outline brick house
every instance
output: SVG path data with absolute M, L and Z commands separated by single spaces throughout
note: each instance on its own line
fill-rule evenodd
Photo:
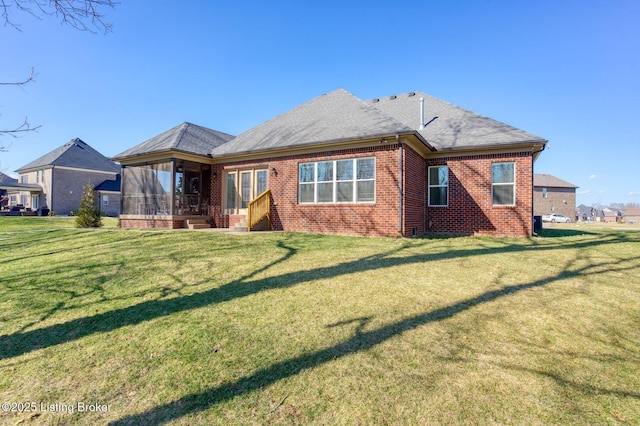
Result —
M 265 226 L 276 230 L 382 236 L 414 236 L 426 233 L 530 236 L 533 231 L 533 164 L 548 142 L 539 137 L 418 92 L 364 101 L 343 90 L 339 89 L 314 99 L 249 130 L 236 137 L 188 123 L 183 124 L 117 155 L 112 159 L 122 164 L 122 207 L 121 225 L 125 227 L 182 227 L 195 217 L 204 216 L 216 227 L 244 227 Z
M 628 209 L 624 211 L 623 218 L 623 222 L 631 224 L 636 223 L 640 223 L 640 208 L 628 208 Z
M 576 192 L 577 186 L 549 174 L 534 174 L 534 215 L 544 215 L 552 213 L 558 213 L 570 218 L 572 222 L 577 220 L 576 205 Z
M 120 167 L 80 139 L 76 138 L 16 170 L 18 174 L 18 184 L 8 190 L 14 194 L 17 203 L 33 211 L 47 209 L 61 215 L 67 215 L 72 211 L 76 211 L 80 204 L 84 188 L 88 183 L 94 186 L 107 185 L 107 181 L 119 182 Z M 111 184 L 107 204 L 101 204 L 101 211 L 107 216 L 118 216 L 120 209 L 120 196 L 119 189 Z

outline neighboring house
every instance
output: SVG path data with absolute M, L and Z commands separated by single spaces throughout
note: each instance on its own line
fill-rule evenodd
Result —
M 0 210 L 4 209 L 8 206 L 10 201 L 10 197 L 7 189 L 4 189 L 3 185 L 12 185 L 17 184 L 18 180 L 7 175 L 1 172 L 0 173 Z
M 624 212 L 623 219 L 625 223 L 640 223 L 640 208 L 629 208 Z
M 35 211 L 45 209 L 50 210 L 58 214 L 65 215 L 78 210 L 83 193 L 84 187 L 88 184 L 98 187 L 106 181 L 117 181 L 120 170 L 119 166 L 114 163 L 80 139 L 74 139 L 69 142 L 16 170 L 19 182 L 8 190 L 16 196 L 18 204 Z M 117 216 L 119 212 L 119 191 L 112 185 L 109 190 L 109 204 L 114 203 L 118 209 L 110 212 Z
M 576 208 L 576 212 L 575 216 L 577 221 L 590 222 L 595 222 L 597 217 L 598 212 L 596 208 L 582 204 Z
M 572 222 L 578 219 L 576 216 L 576 192 L 577 186 L 549 174 L 534 174 L 534 215 L 543 215 L 553 213 L 558 213 L 570 218 Z
M 608 208 L 604 208 L 601 212 L 602 212 L 601 219 L 602 222 L 611 223 L 616 223 L 621 215 L 619 213 L 617 210 L 613 210 Z
M 252 227 L 256 216 L 267 219 L 267 226 L 275 230 L 386 236 L 413 236 L 425 233 L 506 235 L 525 236 L 533 233 L 533 163 L 548 142 L 539 137 L 418 92 L 364 101 L 340 89 L 316 98 L 276 117 L 236 137 L 187 123 L 183 124 L 115 156 L 113 160 L 122 163 L 122 197 L 121 226 L 126 227 L 183 227 L 188 219 L 204 214 L 217 228 L 243 225 L 250 218 L 248 227 Z
M 119 173 L 114 180 L 105 180 L 94 188 L 96 192 L 98 207 L 102 215 L 116 217 L 120 215 L 121 194 L 120 190 L 121 186 L 121 176 Z

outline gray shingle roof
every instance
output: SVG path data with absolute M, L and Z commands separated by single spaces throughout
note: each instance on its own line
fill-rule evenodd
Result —
M 211 155 L 218 156 L 309 146 L 325 143 L 356 140 L 385 135 L 413 132 L 412 128 L 342 89 L 338 89 L 307 102 L 241 134 L 231 141 L 214 149 Z
M 18 181 L 18 180 L 7 175 L 1 172 L 0 173 L 0 184 L 7 183 L 5 184 L 13 183 L 17 183 Z
M 112 172 L 118 172 L 121 168 L 80 139 L 76 138 L 16 170 L 19 173 L 47 166 L 63 166 Z
M 96 192 L 97 191 L 105 191 L 120 192 L 121 188 L 121 176 L 119 173 L 114 180 L 106 180 L 101 183 L 95 187 Z
M 478 148 L 533 142 L 538 143 L 547 143 L 543 138 L 521 130 L 487 117 L 483 116 L 420 92 L 411 92 L 403 94 L 366 101 L 389 115 L 415 129 L 432 145 L 438 150 Z M 421 118 L 420 107 L 420 97 L 424 98 L 424 123 L 430 122 L 424 129 L 419 130 Z
M 228 134 L 190 123 L 185 122 L 129 149 L 113 157 L 116 161 L 122 159 L 159 152 L 176 151 L 201 155 L 208 156 L 212 149 L 216 147 L 224 144 L 233 139 L 233 135 Z
M 545 187 L 568 188 L 577 188 L 579 187 L 549 174 L 534 174 L 534 187 Z

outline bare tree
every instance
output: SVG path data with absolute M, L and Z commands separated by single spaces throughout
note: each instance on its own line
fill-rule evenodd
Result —
M 112 0 L 0 0 L 0 14 L 5 21 L 5 25 L 20 31 L 20 27 L 11 18 L 17 13 L 27 13 L 39 19 L 45 16 L 54 16 L 60 18 L 62 23 L 82 31 L 96 32 L 98 30 L 108 33 L 112 28 L 112 24 L 105 21 L 105 15 L 102 10 L 108 8 L 114 8 L 118 3 Z M 0 129 L 0 152 L 6 151 L 8 147 L 3 144 L 1 137 L 6 135 L 16 137 L 26 132 L 37 130 L 41 126 L 32 126 L 26 117 L 22 124 L 10 128 Z M 34 81 L 35 73 L 33 67 L 28 77 L 23 80 L 15 82 L 0 82 L 0 86 L 15 86 L 22 87 Z
M 0 129 L 0 137 L 6 135 L 14 137 L 17 137 L 23 133 L 36 130 L 41 126 L 32 126 L 26 117 L 22 124 L 6 129 Z M 30 73 L 28 77 L 20 81 L 14 82 L 0 82 L 0 86 L 11 86 L 22 87 L 34 81 L 35 81 L 35 70 L 32 68 Z M 8 149 L 8 145 L 7 147 L 0 138 L 0 152 L 6 152 Z
M 100 30 L 106 33 L 111 31 L 112 24 L 105 21 L 105 14 L 101 11 L 106 8 L 112 8 L 118 3 L 111 0 L 0 0 L 0 10 L 6 26 L 8 25 L 20 30 L 19 26 L 12 21 L 13 14 L 17 12 L 27 13 L 35 17 L 40 19 L 44 16 L 55 16 L 61 19 L 61 23 L 69 25 L 79 30 L 94 32 L 94 30 Z

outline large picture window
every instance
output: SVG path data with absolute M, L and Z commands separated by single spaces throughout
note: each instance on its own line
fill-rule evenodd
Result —
M 303 204 L 312 203 L 369 203 L 375 201 L 375 158 L 359 158 L 357 159 L 337 160 L 299 164 L 299 202 Z
M 433 166 L 428 168 L 428 184 L 429 188 L 428 201 L 428 206 L 448 206 L 448 188 L 449 184 L 448 179 L 448 166 Z
M 498 206 L 511 206 L 515 205 L 515 163 L 511 162 L 492 163 L 492 204 Z

